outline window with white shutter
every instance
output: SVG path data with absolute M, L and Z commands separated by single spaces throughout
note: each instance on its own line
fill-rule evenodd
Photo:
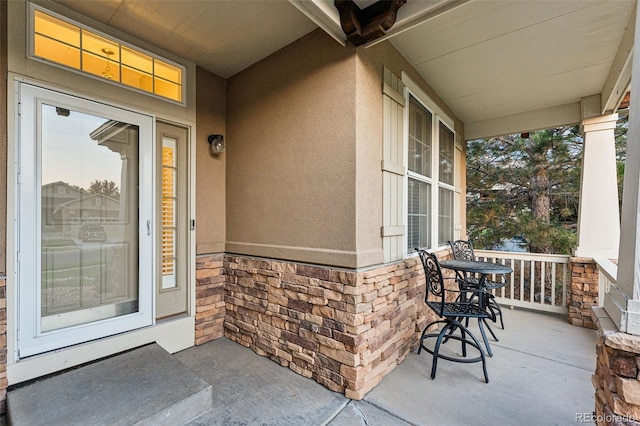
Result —
M 445 245 L 450 240 L 454 239 L 456 189 L 455 185 L 456 163 L 455 133 L 447 123 L 449 119 L 441 114 L 441 111 L 420 88 L 403 75 L 403 82 L 408 85 L 406 101 L 408 110 L 406 119 L 407 127 L 407 180 L 406 187 L 407 201 L 406 208 L 407 226 L 405 250 L 407 254 L 412 253 L 416 247 L 432 249 Z
M 383 77 L 383 156 L 382 165 L 383 187 L 383 222 L 382 231 L 384 258 L 385 262 L 399 260 L 412 253 L 416 247 L 433 249 L 454 239 L 457 218 L 456 201 L 460 195 L 460 190 L 456 188 L 457 152 L 461 149 L 455 145 L 456 135 L 453 129 L 453 122 L 404 72 L 400 79 L 385 67 Z

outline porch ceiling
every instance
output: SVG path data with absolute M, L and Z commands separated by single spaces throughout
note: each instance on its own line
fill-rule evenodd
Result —
M 409 0 L 398 12 L 396 23 L 385 36 L 406 58 L 464 122 L 467 139 L 530 130 L 575 122 L 580 118 L 580 99 L 601 94 L 600 113 L 614 111 L 628 88 L 630 80 L 630 52 L 633 42 L 635 0 L 564 0 L 560 1 L 464 0 Z M 185 58 L 222 77 L 229 77 L 320 26 L 342 44 L 346 41 L 332 0 L 195 1 L 115 0 L 54 0 L 59 4 Z M 373 0 L 356 0 L 361 9 L 371 4 Z

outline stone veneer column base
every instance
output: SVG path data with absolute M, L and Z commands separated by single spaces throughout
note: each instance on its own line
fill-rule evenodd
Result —
M 640 425 L 640 336 L 631 335 L 619 331 L 602 307 L 593 307 L 593 313 L 599 334 L 599 340 L 596 348 L 597 360 L 595 373 L 592 377 L 592 382 L 595 388 L 595 416 L 594 421 L 599 425 Z
M 225 336 L 290 369 L 352 399 L 361 399 L 406 357 L 411 350 L 416 348 L 422 328 L 430 316 L 423 301 L 425 288 L 421 264 L 417 258 L 402 261 L 363 271 L 348 270 L 227 254 L 224 259 L 226 315 L 224 326 Z
M 226 307 L 224 299 L 224 289 L 225 279 L 223 271 L 223 261 L 224 255 L 221 253 L 212 255 L 200 256 L 196 259 L 196 308 L 195 331 L 195 344 L 199 345 L 223 336 L 223 324 L 226 312 Z
M 571 280 L 568 298 L 568 320 L 570 324 L 577 326 L 594 329 L 596 328 L 592 318 L 591 308 L 598 305 L 599 283 L 599 274 L 597 266 L 593 258 L 570 257 L 571 276 Z

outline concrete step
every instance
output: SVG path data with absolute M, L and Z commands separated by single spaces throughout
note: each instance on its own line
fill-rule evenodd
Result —
M 11 390 L 7 395 L 7 422 L 14 425 L 133 425 L 177 425 L 184 424 L 210 409 L 212 405 L 212 394 L 211 385 L 191 371 L 187 367 L 156 344 L 151 344 Z

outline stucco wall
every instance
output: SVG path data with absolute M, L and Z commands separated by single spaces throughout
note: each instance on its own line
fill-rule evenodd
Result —
M 227 97 L 228 146 L 227 151 L 227 252 L 237 253 L 354 268 L 383 263 L 381 231 L 382 217 L 382 72 L 384 65 L 398 75 L 405 71 L 454 120 L 456 133 L 462 138 L 464 125 L 388 41 L 367 49 L 341 46 L 320 30 L 316 30 L 274 54 L 229 79 Z M 456 218 L 456 224 L 464 229 L 464 216 Z M 458 198 L 458 207 L 464 206 L 464 190 Z
M 210 134 L 222 134 L 227 141 L 225 116 L 226 104 L 226 80 L 219 77 L 201 68 L 196 69 L 196 117 L 197 125 L 195 142 L 196 160 L 196 251 L 198 255 L 223 252 L 225 248 L 225 228 L 226 212 L 225 205 L 226 169 L 226 153 L 215 155 L 211 154 L 207 138 Z
M 364 266 L 380 264 L 384 262 L 381 231 L 383 201 L 383 182 L 381 164 L 383 149 L 383 108 L 382 85 L 382 65 L 365 60 L 366 52 L 365 48 L 358 48 L 356 58 L 356 71 L 357 75 L 356 96 L 356 176 L 355 187 L 356 209 L 356 235 L 359 266 Z
M 256 64 L 229 79 L 227 98 L 227 251 L 307 262 L 352 267 L 356 266 L 355 163 L 356 77 L 354 49 L 342 47 L 320 30 L 316 30 Z

